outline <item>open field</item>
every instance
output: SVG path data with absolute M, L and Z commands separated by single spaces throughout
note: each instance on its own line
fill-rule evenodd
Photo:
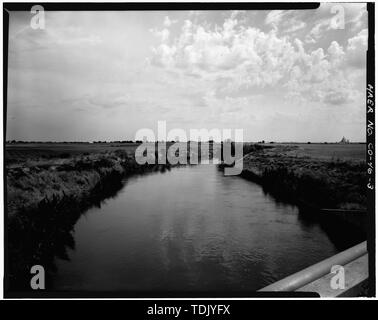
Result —
M 133 143 L 95 143 L 97 144 L 89 143 L 31 143 L 21 144 L 6 144 L 5 156 L 8 164 L 23 162 L 29 160 L 36 160 L 56 158 L 67 158 L 78 155 L 86 155 L 94 153 L 109 152 L 119 149 L 124 150 L 129 154 L 133 153 L 139 144 Z
M 137 143 L 51 143 L 29 143 L 25 144 L 6 144 L 6 159 L 7 163 L 24 162 L 22 161 L 34 159 L 66 158 L 75 155 L 113 151 L 117 149 L 125 150 L 130 155 L 134 152 L 138 145 Z M 263 146 L 290 146 L 294 147 L 292 153 L 293 155 L 304 156 L 320 159 L 330 159 L 335 160 L 339 159 L 358 160 L 365 160 L 366 145 L 362 143 L 344 144 L 335 144 L 314 143 L 310 144 L 302 143 L 281 144 L 275 143 L 273 144 L 263 144 Z
M 366 154 L 366 143 L 352 143 L 348 144 L 328 143 L 327 144 L 321 143 L 313 143 L 309 144 L 305 143 L 295 143 L 281 144 L 275 143 L 273 144 L 264 144 L 267 146 L 291 146 L 296 148 L 292 152 L 293 155 L 304 156 L 308 156 L 312 158 L 322 159 L 343 160 L 365 160 Z

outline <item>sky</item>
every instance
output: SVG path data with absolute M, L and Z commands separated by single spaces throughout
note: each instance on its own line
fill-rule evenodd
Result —
M 366 4 L 333 4 L 327 3 L 314 10 L 260 11 L 119 11 L 45 12 L 45 29 L 33 29 L 30 22 L 33 16 L 32 12 L 11 12 L 9 31 L 7 140 L 70 141 L 117 140 L 133 140 L 138 129 L 149 128 L 157 132 L 157 121 L 167 121 L 167 130 L 178 128 L 188 131 L 192 129 L 243 129 L 245 141 L 338 141 L 344 136 L 352 141 L 365 141 L 365 107 L 367 28 Z

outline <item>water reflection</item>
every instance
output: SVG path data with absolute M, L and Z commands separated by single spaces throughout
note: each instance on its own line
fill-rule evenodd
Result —
M 101 211 L 101 207 L 116 197 L 117 193 L 127 184 L 127 179 L 122 181 L 109 179 L 109 181 L 105 181 L 100 187 L 93 191 L 92 195 L 79 203 L 76 199 L 65 197 L 64 201 L 60 201 L 56 198 L 41 202 L 37 208 L 22 211 L 8 219 L 8 265 L 6 265 L 6 274 L 5 285 L 8 292 L 17 291 L 31 291 L 30 284 L 30 270 L 33 265 L 42 265 L 46 272 L 46 287 L 51 289 L 52 285 L 51 278 L 58 271 L 56 264 L 56 259 L 70 261 L 69 251 L 75 250 L 76 246 L 74 231 L 74 227 L 80 217 L 86 217 L 90 208 L 95 208 Z
M 256 290 L 272 282 L 317 262 L 334 254 L 344 246 L 347 238 L 352 242 L 358 241 L 353 232 L 338 227 L 335 237 L 335 229 L 312 216 L 299 211 L 297 207 L 278 202 L 263 192 L 260 186 L 239 177 L 225 177 L 212 164 L 177 168 L 168 173 L 130 178 L 126 187 L 121 190 L 114 199 L 108 201 L 99 208 L 92 208 L 85 215 L 80 217 L 75 226 L 76 249 L 67 251 L 71 261 L 57 260 L 58 271 L 53 275 L 51 285 L 54 290 L 111 291 L 121 290 L 130 293 L 158 291 L 187 292 L 244 292 Z

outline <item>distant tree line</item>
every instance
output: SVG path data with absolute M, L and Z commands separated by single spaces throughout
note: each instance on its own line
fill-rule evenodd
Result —
M 124 140 L 108 141 L 103 140 L 105 141 L 98 140 L 100 141 L 93 141 L 92 143 L 96 144 L 101 143 L 140 143 L 143 141 L 136 140 L 135 142 L 132 140 Z
M 90 141 L 34 141 L 12 140 L 7 140 L 5 144 L 97 144 L 116 143 L 120 144 L 131 143 L 140 144 L 144 142 L 141 140 L 121 140 L 111 141 L 101 140 L 89 142 Z M 340 142 L 330 142 L 324 141 L 326 142 L 316 142 L 314 143 L 333 144 L 340 144 Z M 263 144 L 268 143 L 264 140 L 256 142 L 259 144 Z M 167 142 L 174 143 L 180 141 L 160 141 L 161 143 Z M 302 142 L 276 142 L 278 143 L 300 143 Z M 365 144 L 365 142 L 353 142 L 356 144 Z M 201 141 L 187 141 L 188 144 L 192 142 L 203 142 Z M 214 141 L 209 139 L 208 143 L 212 144 Z M 277 143 L 271 140 L 269 143 L 272 144 Z M 307 144 L 311 144 L 313 142 L 308 141 Z M 158 141 L 150 141 L 158 143 Z
M 87 144 L 90 142 L 82 141 L 32 141 L 14 140 L 7 140 L 6 143 L 9 144 L 63 144 L 74 144 L 72 143 L 79 144 Z
M 142 143 L 142 141 L 141 140 L 131 141 L 133 140 L 105 141 L 107 140 L 101 141 L 102 140 L 89 142 L 90 141 L 33 141 L 13 140 L 8 140 L 7 139 L 6 144 L 92 144 L 90 143 L 96 144 L 103 143 L 101 144 L 108 143 Z

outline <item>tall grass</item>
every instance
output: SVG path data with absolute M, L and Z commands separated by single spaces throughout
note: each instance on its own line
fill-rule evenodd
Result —
M 290 154 L 290 150 L 281 148 L 276 148 L 253 151 L 244 158 L 244 170 L 243 175 L 249 179 L 253 179 L 262 184 L 265 190 L 281 200 L 301 204 L 305 204 L 312 207 L 325 208 L 356 209 L 365 210 L 367 205 L 366 200 L 366 190 L 365 186 L 366 180 L 365 166 L 364 162 L 348 160 L 322 160 L 309 157 L 299 157 L 295 154 Z
M 9 251 L 8 270 L 9 280 L 8 285 L 13 289 L 29 290 L 30 272 L 31 265 L 42 264 L 47 272 L 47 281 L 49 281 L 49 274 L 55 270 L 54 258 L 68 259 L 67 248 L 73 249 L 75 244 L 72 234 L 73 227 L 83 211 L 94 205 L 99 205 L 103 199 L 113 196 L 116 192 L 122 188 L 125 176 L 152 170 L 161 170 L 170 165 L 138 165 L 133 157 L 129 156 L 125 150 L 115 150 L 117 151 L 71 157 L 59 164 L 54 161 L 45 163 L 44 159 L 32 165 L 26 161 L 21 167 L 7 168 L 8 247 Z

